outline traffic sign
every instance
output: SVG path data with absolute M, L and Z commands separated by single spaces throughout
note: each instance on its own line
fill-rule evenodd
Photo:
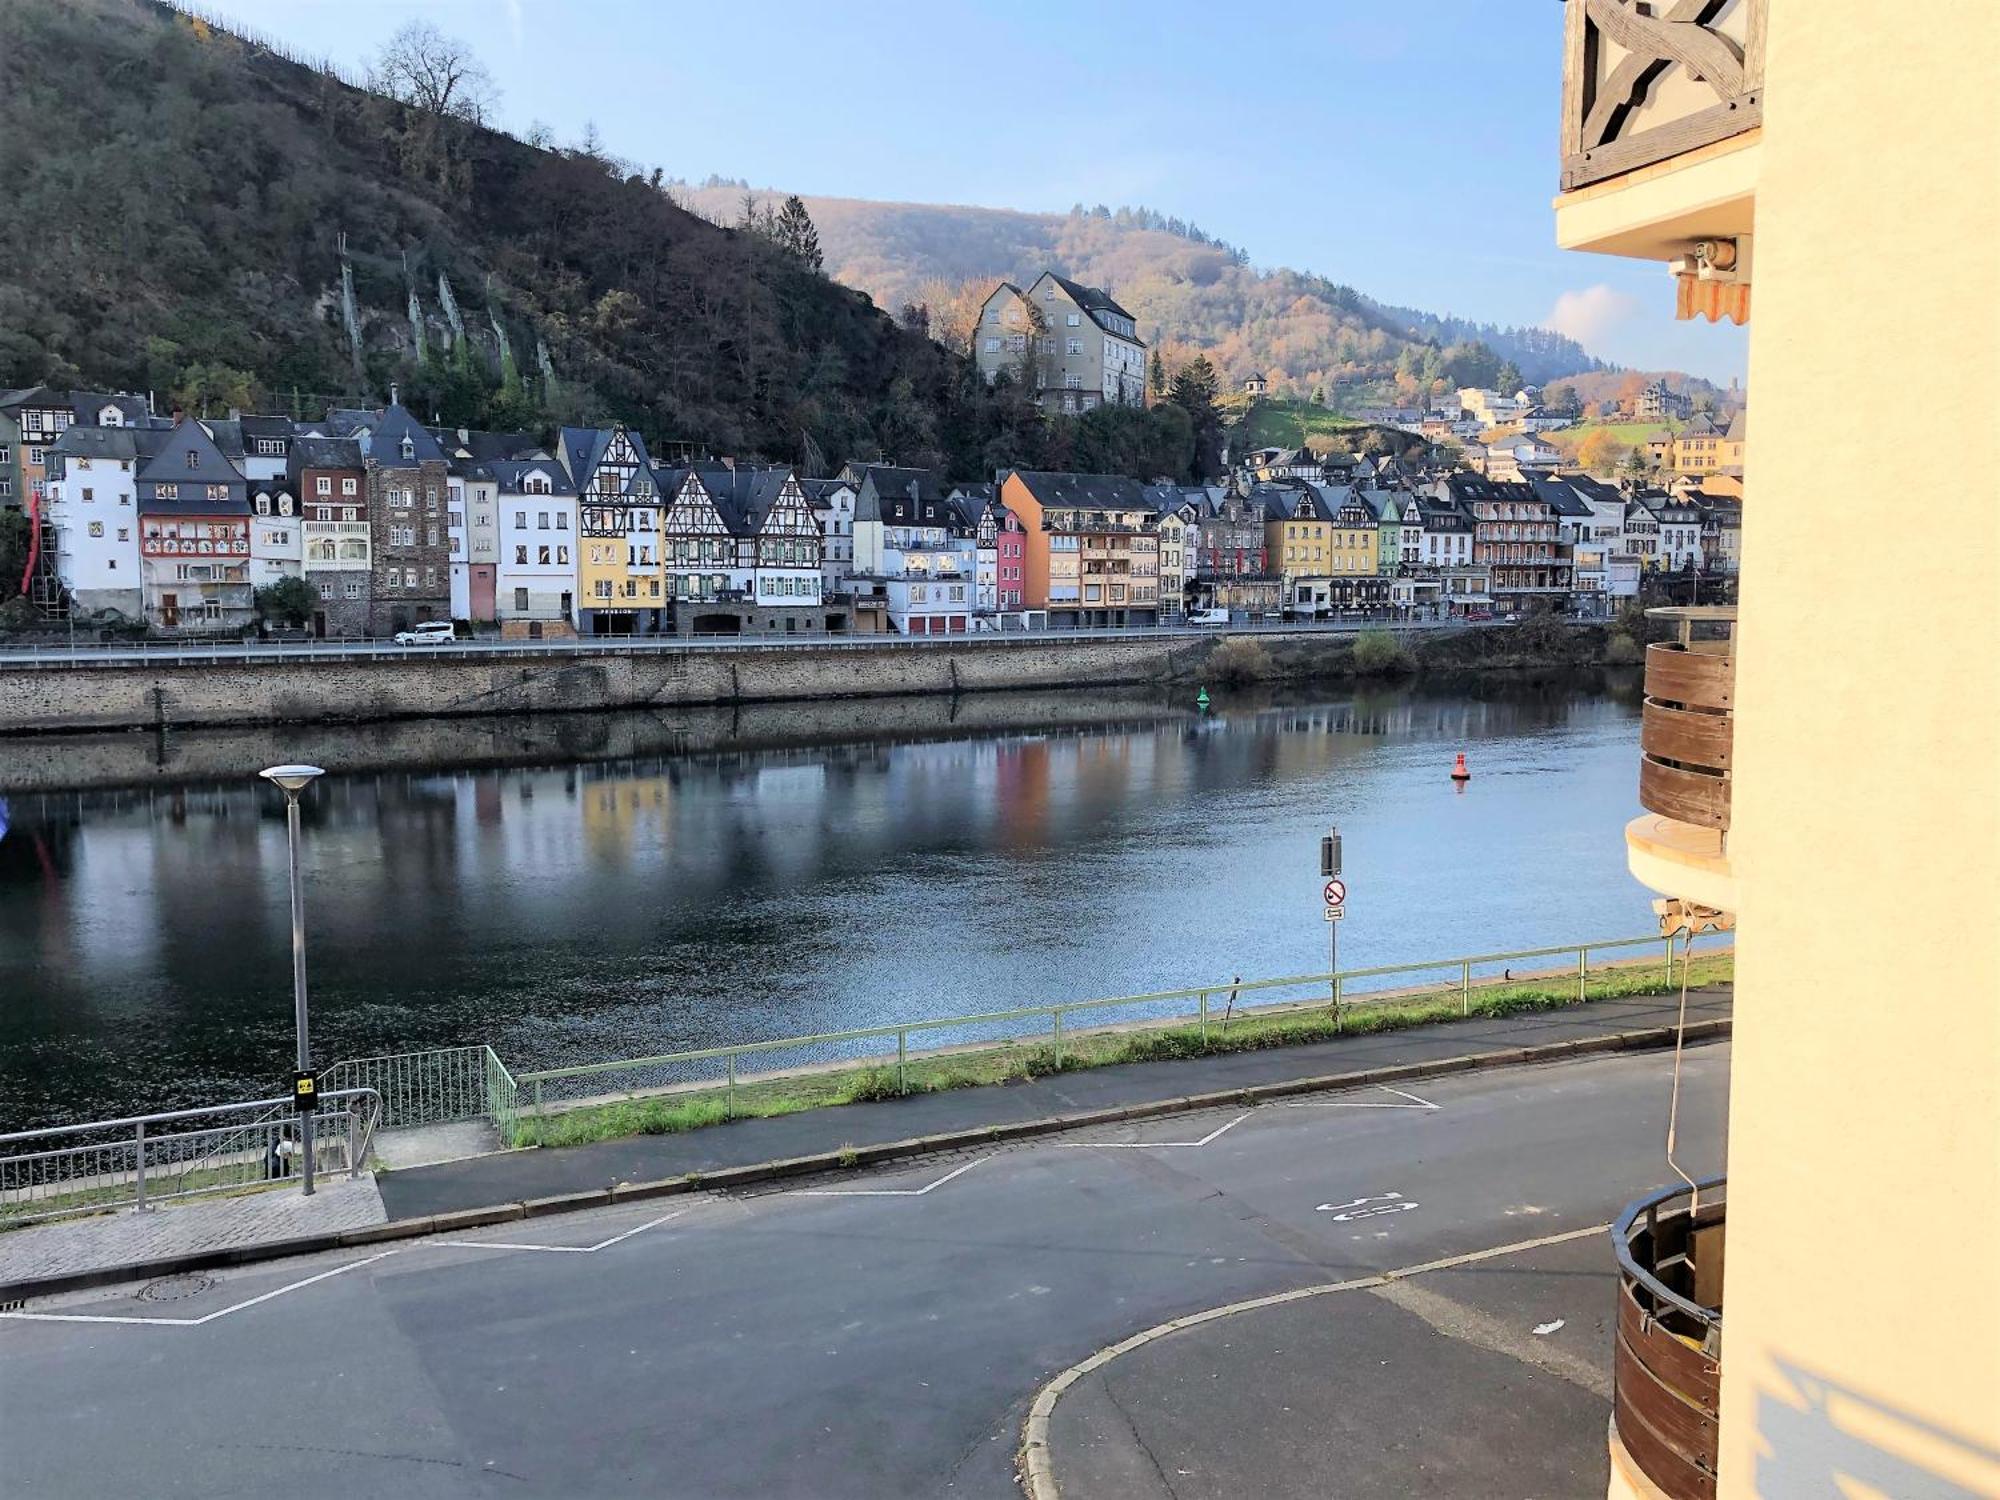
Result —
M 298 1071 L 293 1076 L 293 1098 L 296 1113 L 309 1113 L 317 1111 L 319 1100 L 315 1076 L 309 1071 Z
M 1344 918 L 1344 906 L 1328 906 L 1323 908 L 1323 917 L 1326 922 L 1335 922 Z
M 1337 878 L 1327 881 L 1323 891 L 1324 901 L 1328 907 L 1338 907 L 1343 903 L 1347 892 L 1343 881 Z

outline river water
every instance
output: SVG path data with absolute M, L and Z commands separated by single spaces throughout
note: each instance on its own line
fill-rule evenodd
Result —
M 1636 812 L 1637 695 L 1626 681 L 1223 700 L 1205 717 L 1184 702 L 1110 695 L 932 700 L 649 715 L 213 737 L 0 742 L 6 830 L 0 837 L 0 1129 L 268 1094 L 285 1085 L 293 1042 L 283 802 L 247 773 L 274 760 L 317 757 L 332 772 L 307 794 L 304 846 L 316 1059 L 487 1041 L 516 1070 L 1076 998 L 1325 968 L 1316 843 L 1329 821 L 1343 830 L 1349 914 L 1340 931 L 1342 967 L 1638 935 L 1652 927 L 1648 895 L 1624 872 L 1621 824 Z M 1446 774 L 1461 749 L 1474 775 L 1461 791 Z

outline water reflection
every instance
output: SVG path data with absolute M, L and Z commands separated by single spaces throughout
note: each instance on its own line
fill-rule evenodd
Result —
M 442 766 L 329 774 L 305 799 L 315 1049 L 323 1058 L 485 1040 L 522 1067 L 559 1063 L 1255 974 L 1298 972 L 1324 963 L 1315 842 L 1329 818 L 1344 828 L 1351 894 L 1341 957 L 1353 964 L 1638 933 L 1650 925 L 1645 893 L 1623 873 L 1620 828 L 1633 809 L 1637 720 L 1629 700 L 1574 688 L 1516 688 L 1482 697 L 1385 691 L 1307 702 L 1241 702 L 1205 718 L 1154 701 L 1079 704 L 1013 706 L 1043 728 L 954 729 L 768 748 L 684 749 L 494 769 Z M 121 790 L 15 793 L 0 850 L 0 1121 L 8 1125 L 194 1102 L 269 1088 L 285 1069 L 291 1030 L 282 800 L 249 779 Z M 518 753 L 606 728 L 517 720 Z M 1476 778 L 1461 796 L 1445 774 L 1462 747 Z

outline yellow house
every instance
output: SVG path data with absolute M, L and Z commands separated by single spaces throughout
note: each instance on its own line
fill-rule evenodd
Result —
M 1629 870 L 1657 894 L 1668 929 L 1734 921 L 1738 935 L 1726 1184 L 1691 1192 L 1664 1157 L 1622 1235 L 1610 1492 L 1615 1496 L 2000 1495 L 2000 1299 L 1993 1294 L 2000 1202 L 2000 802 L 1986 776 L 2000 722 L 1990 685 L 2000 634 L 1986 591 L 1964 581 L 2000 577 L 2000 509 L 1983 505 L 1947 547 L 1898 555 L 1897 594 L 1924 607 L 1873 613 L 1866 629 L 1843 629 L 1831 607 L 1880 592 L 1877 500 L 1825 485 L 1824 394 L 1828 389 L 1925 389 L 1934 426 L 1977 443 L 2000 427 L 1986 394 L 2000 378 L 2000 131 L 1990 79 L 2000 75 L 2000 11 L 1978 0 L 1886 9 L 1867 0 L 1746 0 L 1706 7 L 1568 0 L 1556 238 L 1565 248 L 1661 263 L 1660 299 L 1684 317 L 1747 323 L 1760 424 L 1743 479 L 1764 496 L 1743 518 L 1740 635 L 1726 612 L 1681 612 L 1675 641 L 1648 649 L 1638 797 L 1647 812 L 1624 830 Z

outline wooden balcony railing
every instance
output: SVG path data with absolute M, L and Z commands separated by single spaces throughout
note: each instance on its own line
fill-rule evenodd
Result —
M 1761 124 L 1766 0 L 1567 0 L 1561 135 L 1561 188 L 1568 191 L 1741 134 Z
M 1650 615 L 1679 623 L 1680 640 L 1648 646 L 1641 734 L 1640 804 L 1660 816 L 1725 833 L 1730 825 L 1733 766 L 1734 608 L 1705 607 L 1653 610 Z
M 1726 1204 L 1720 1179 L 1693 1189 L 1680 1185 L 1630 1204 L 1613 1228 L 1613 1246 L 1619 1272 L 1617 1333 L 1615 1342 L 1613 1430 L 1616 1444 L 1658 1489 L 1673 1500 L 1711 1500 L 1716 1493 Z

